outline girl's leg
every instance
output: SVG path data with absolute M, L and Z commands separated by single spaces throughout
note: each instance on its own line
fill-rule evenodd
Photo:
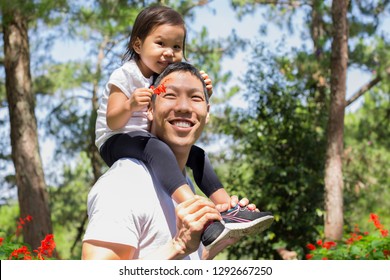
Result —
M 137 159 L 145 162 L 154 174 L 168 194 L 178 203 L 182 202 L 194 195 L 178 165 L 175 156 L 169 147 L 152 134 L 144 131 L 136 131 L 128 133 L 115 135 L 108 139 L 100 151 L 103 159 L 110 166 L 119 159 L 128 157 Z
M 195 182 L 205 195 L 211 199 L 215 204 L 224 204 L 230 202 L 230 197 L 223 187 L 223 186 L 215 172 L 206 153 L 200 147 L 193 145 L 190 152 L 189 158 L 187 162 L 187 166 L 191 168 L 193 172 Z

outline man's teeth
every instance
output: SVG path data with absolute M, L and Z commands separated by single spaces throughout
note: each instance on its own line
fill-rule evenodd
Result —
M 173 123 L 174 125 L 180 127 L 187 128 L 192 126 L 191 123 L 187 122 L 179 121 L 177 121 Z

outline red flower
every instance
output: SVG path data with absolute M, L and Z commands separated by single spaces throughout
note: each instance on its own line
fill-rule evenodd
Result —
M 327 257 L 323 257 L 322 260 L 328 260 L 328 258 Z
M 317 242 L 316 243 L 321 246 L 322 244 L 322 240 L 317 240 Z
M 161 84 L 157 87 L 156 88 L 153 86 L 149 87 L 153 90 L 154 94 L 159 95 L 162 93 L 165 93 L 166 92 L 166 88 L 164 84 L 163 83 Z
M 27 221 L 28 222 L 32 221 L 32 216 L 30 215 L 28 215 L 24 218 L 19 218 L 19 222 L 18 220 L 17 225 L 16 236 L 19 236 L 20 234 L 20 230 L 22 230 L 24 225 L 25 225 Z
M 2 241 L 3 243 L 4 238 L 0 237 L 0 246 L 2 246 Z
M 382 225 L 380 223 L 378 215 L 377 215 L 373 213 L 371 213 L 370 216 L 370 222 L 371 220 L 374 224 L 376 228 L 381 229 L 382 229 Z
M 383 225 L 380 223 L 378 215 L 371 213 L 370 216 L 370 221 L 372 221 L 377 229 L 382 233 L 380 234 L 384 237 L 387 237 L 388 235 L 388 230 L 384 229 Z
M 150 86 L 151 89 L 153 90 L 154 94 L 159 95 L 166 92 L 166 88 L 165 83 L 171 79 L 166 79 L 165 81 L 164 79 L 164 83 L 162 83 L 157 87 L 155 88 L 154 86 Z
M 31 260 L 31 253 L 26 246 L 22 246 L 22 247 L 17 249 L 12 252 L 9 258 L 9 260 L 15 259 L 17 260 L 23 257 L 22 259 L 25 260 Z M 22 256 L 19 256 L 20 255 Z
M 309 260 L 313 258 L 313 255 L 309 254 L 306 254 L 306 259 Z
M 41 245 L 42 246 L 38 247 L 38 250 L 34 250 L 35 253 L 37 253 L 37 257 L 41 260 L 42 260 L 46 259 L 43 257 L 52 257 L 53 252 L 56 246 L 53 234 L 49 234 L 41 241 Z
M 331 247 L 335 247 L 337 244 L 336 243 L 332 241 L 327 241 L 329 242 L 325 242 L 323 246 L 323 248 L 330 249 Z
M 388 230 L 381 229 L 380 231 L 383 237 L 387 237 L 388 235 Z
M 353 237 L 349 238 L 346 242 L 347 244 L 351 244 L 355 242 L 353 241 L 355 241 Z
M 370 221 L 373 221 L 378 220 L 378 216 L 376 214 L 372 213 L 370 213 Z
M 41 241 L 41 245 L 38 249 L 33 251 L 37 254 L 38 259 L 44 260 L 44 257 L 51 257 L 53 253 L 56 246 L 53 234 L 49 234 Z M 32 258 L 31 253 L 26 246 L 23 246 L 14 250 L 9 256 L 9 261 L 14 259 L 18 260 L 22 259 L 23 260 L 31 260 Z M 19 218 L 17 222 L 17 228 L 16 235 L 18 235 L 20 229 L 22 229 L 25 224 L 32 221 L 32 215 L 28 215 L 24 218 Z M 2 245 L 4 238 L 0 237 L 0 247 Z
M 315 245 L 314 245 L 310 243 L 305 246 L 310 250 L 315 250 L 316 249 Z

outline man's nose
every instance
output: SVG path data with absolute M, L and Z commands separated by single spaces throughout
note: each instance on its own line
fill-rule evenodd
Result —
M 189 96 L 183 96 L 183 95 L 178 98 L 177 99 L 176 104 L 176 108 L 175 108 L 177 112 L 192 112 L 191 99 L 187 97 Z

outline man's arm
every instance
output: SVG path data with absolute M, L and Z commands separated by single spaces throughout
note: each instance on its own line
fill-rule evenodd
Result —
M 131 246 L 117 243 L 106 242 L 102 241 L 94 240 L 90 240 L 83 242 L 82 253 L 82 260 L 129 260 L 134 259 L 135 248 Z M 158 249 L 154 251 L 152 255 L 148 256 L 143 259 L 164 259 L 168 260 L 181 259 L 187 255 L 183 252 L 183 248 L 173 240 L 162 247 L 161 245 Z
M 88 240 L 83 242 L 82 251 L 82 259 L 85 260 L 128 260 L 133 258 L 135 250 L 135 248 L 131 246 L 117 243 L 106 242 L 97 240 Z

